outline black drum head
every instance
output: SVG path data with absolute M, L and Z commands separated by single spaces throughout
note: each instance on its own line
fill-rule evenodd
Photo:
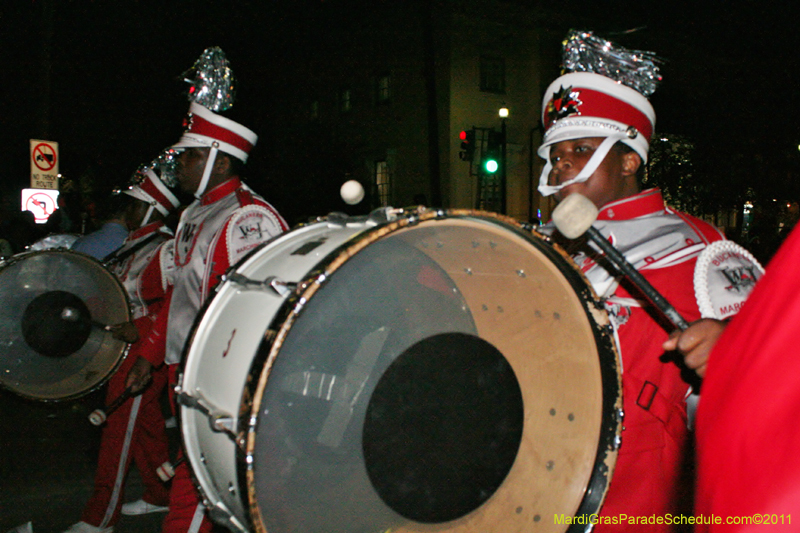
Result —
M 373 487 L 387 505 L 401 516 L 421 523 L 439 523 L 454 520 L 475 510 L 491 497 L 502 483 L 514 463 L 521 441 L 524 412 L 521 391 L 513 370 L 501 353 L 493 346 L 479 337 L 461 333 L 448 333 L 427 338 L 412 346 L 397 358 L 381 377 L 369 401 L 363 429 L 363 451 L 366 468 Z
M 91 314 L 85 303 L 77 296 L 69 292 L 56 290 L 44 293 L 34 298 L 27 306 L 23 313 L 21 321 L 22 332 L 26 343 L 39 354 L 52 357 L 65 357 L 79 350 L 86 342 L 91 332 Z
M 59 401 L 80 397 L 100 387 L 122 360 L 127 344 L 97 325 L 112 325 L 131 321 L 127 295 L 119 280 L 96 259 L 81 253 L 58 249 L 21 253 L 0 264 L 0 343 L 0 386 L 27 398 L 45 401 Z

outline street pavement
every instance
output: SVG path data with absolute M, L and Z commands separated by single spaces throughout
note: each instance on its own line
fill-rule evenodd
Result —
M 0 390 L 0 533 L 4 533 L 31 520 L 34 533 L 59 533 L 80 520 L 82 510 L 92 491 L 101 430 L 89 422 L 88 415 L 104 403 L 104 388 L 77 400 L 49 403 L 23 399 L 5 390 Z M 115 533 L 160 533 L 164 512 L 136 517 L 123 516 L 114 529 Z M 135 466 L 131 470 L 125 492 L 123 502 L 138 500 L 144 490 Z M 173 453 L 179 438 L 177 429 L 168 429 Z

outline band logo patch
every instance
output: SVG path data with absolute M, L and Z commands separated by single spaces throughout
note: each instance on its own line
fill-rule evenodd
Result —
M 182 229 L 180 239 L 181 243 L 187 243 L 191 241 L 197 228 L 197 224 L 192 224 L 190 223 L 185 225 Z
M 724 268 L 720 270 L 721 274 L 727 279 L 730 284 L 724 289 L 738 293 L 749 293 L 756 281 L 758 277 L 755 267 L 750 266 L 748 267 Z
M 623 305 L 617 302 L 606 300 L 604 306 L 608 314 L 611 321 L 616 329 L 627 323 L 631 316 L 631 307 Z
M 174 252 L 175 264 L 178 266 L 183 266 L 189 262 L 198 237 L 202 230 L 203 223 L 186 223 L 179 228 L 175 244 Z
M 250 251 L 273 236 L 281 233 L 282 229 L 277 217 L 265 208 L 257 205 L 248 205 L 237 210 L 228 227 L 228 248 L 230 265 L 234 264 Z
M 731 241 L 721 240 L 708 245 L 699 256 L 695 267 L 694 278 L 695 295 L 702 317 L 707 318 L 725 319 L 734 315 L 740 310 L 759 278 L 763 275 L 764 269 L 746 249 Z

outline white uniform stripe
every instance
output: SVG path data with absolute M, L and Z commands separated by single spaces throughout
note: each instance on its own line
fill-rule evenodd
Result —
M 119 499 L 123 484 L 126 469 L 125 467 L 130 449 L 130 446 L 138 412 L 142 397 L 141 395 L 135 397 L 132 406 L 120 456 L 118 466 L 114 487 L 104 518 L 99 527 L 103 528 L 107 527 L 113 515 Z
M 187 533 L 196 533 L 200 530 L 204 517 L 204 506 L 200 502 L 196 508 L 193 518 Z

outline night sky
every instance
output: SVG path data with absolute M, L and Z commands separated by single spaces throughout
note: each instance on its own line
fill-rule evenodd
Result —
M 220 46 L 226 53 L 239 80 L 238 108 L 249 117 L 246 124 L 259 133 L 261 145 L 279 132 L 269 131 L 270 115 L 275 109 L 274 89 L 283 69 L 291 67 L 291 51 L 298 41 L 308 42 L 304 15 L 351 2 L 343 0 L 230 2 L 18 0 L 0 8 L 0 63 L 2 71 L 0 178 L 4 197 L 29 184 L 28 140 L 34 138 L 60 142 L 62 174 L 69 177 L 90 170 L 109 182 L 125 181 L 140 163 L 145 163 L 180 136 L 182 119 L 188 107 L 181 75 L 208 46 Z M 629 47 L 653 50 L 664 59 L 662 85 L 652 98 L 658 116 L 657 130 L 690 135 L 716 157 L 728 153 L 756 161 L 775 159 L 791 166 L 798 155 L 798 33 L 793 18 L 778 1 L 706 2 L 715 7 L 697 7 L 698 2 L 565 2 L 553 5 L 530 1 L 555 11 L 553 26 L 564 34 L 571 27 L 589 29 Z M 267 151 L 255 149 L 250 167 L 258 171 L 266 166 Z M 532 106 L 539 103 L 542 95 L 532 95 Z

